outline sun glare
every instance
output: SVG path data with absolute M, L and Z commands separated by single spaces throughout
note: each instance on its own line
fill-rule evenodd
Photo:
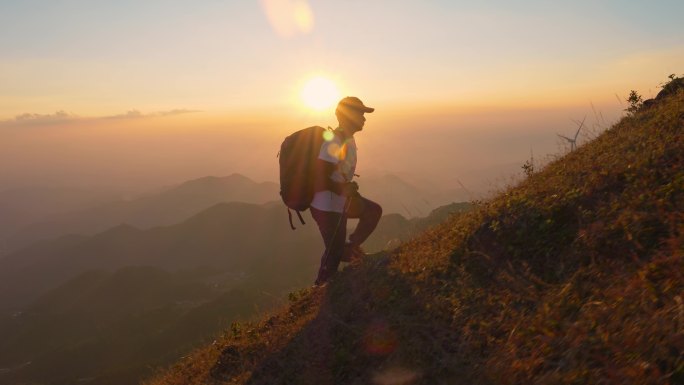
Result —
M 322 110 L 330 107 L 339 100 L 339 92 L 335 84 L 329 79 L 322 77 L 316 77 L 307 81 L 302 89 L 301 96 L 302 100 L 306 106 L 315 110 Z

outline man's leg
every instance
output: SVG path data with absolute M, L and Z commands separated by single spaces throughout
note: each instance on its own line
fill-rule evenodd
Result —
M 322 256 L 316 284 L 321 284 L 327 281 L 330 277 L 336 273 L 341 259 L 346 237 L 346 218 L 340 213 L 322 211 L 311 207 L 310 211 L 318 226 L 325 245 L 325 249 Z
M 349 237 L 350 243 L 355 246 L 360 246 L 369 237 L 376 227 L 382 215 L 382 209 L 380 205 L 359 195 L 355 195 L 351 200 L 347 213 L 347 218 L 358 218 L 359 220 L 355 230 L 353 232 Z

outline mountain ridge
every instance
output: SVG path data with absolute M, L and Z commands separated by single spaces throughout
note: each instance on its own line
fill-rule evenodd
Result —
M 68 235 L 93 235 L 124 223 L 140 229 L 145 229 L 176 224 L 218 203 L 225 202 L 239 202 L 259 204 L 280 204 L 278 184 L 273 182 L 257 182 L 237 172 L 224 177 L 206 176 L 190 180 L 130 199 L 111 201 L 107 203 L 53 215 L 20 227 L 9 236 L 3 236 L 3 232 L 0 228 L 0 258 L 27 247 L 33 243 Z M 398 213 L 411 218 L 418 218 L 427 215 L 431 210 L 458 200 L 463 194 L 444 191 L 430 187 L 426 188 L 419 188 L 392 174 L 385 174 L 378 177 L 367 178 L 362 181 L 362 193 L 372 199 L 382 201 L 385 213 Z M 12 221 L 12 213 L 4 210 L 4 220 L 9 228 Z M 4 209 L 0 201 L 0 212 Z
M 149 265 L 172 270 L 200 266 L 212 266 L 217 269 L 247 269 L 269 254 L 270 244 L 254 240 L 258 233 L 257 228 L 267 226 L 275 232 L 270 242 L 279 246 L 285 255 L 292 255 L 293 266 L 303 263 L 313 265 L 318 257 L 318 235 L 311 225 L 298 233 L 298 242 L 302 248 L 295 258 L 293 241 L 281 207 L 264 208 L 255 204 L 231 202 L 217 204 L 178 224 L 141 230 L 129 225 L 120 225 L 91 236 L 61 238 L 51 242 L 46 241 L 0 259 L 0 304 L 10 308 L 28 303 L 39 293 L 63 282 L 75 274 L 92 269 L 115 269 L 130 265 Z M 314 268 L 308 267 L 302 271 L 307 272 Z M 34 282 L 28 288 L 25 282 Z
M 90 237 L 68 237 L 32 247 L 38 255 L 11 255 L 9 266 L 0 261 L 0 300 L 9 294 L 14 299 L 22 294 L 22 286 L 7 285 L 10 281 L 34 288 L 51 281 L 57 286 L 32 293 L 38 298 L 8 311 L 0 311 L 0 383 L 29 381 L 49 383 L 72 383 L 81 378 L 88 378 L 91 384 L 131 383 L 150 374 L 150 365 L 168 364 L 234 321 L 253 316 L 257 310 L 285 303 L 288 291 L 307 286 L 314 279 L 322 246 L 315 223 L 291 232 L 283 204 L 256 205 L 238 202 L 218 203 L 177 225 L 141 230 L 124 223 Z M 407 220 L 397 213 L 384 216 L 369 243 L 381 249 L 389 239 L 396 243 L 408 238 L 420 228 L 428 226 L 447 212 L 461 212 L 470 208 L 468 203 L 460 203 L 436 209 L 430 217 Z M 234 263 L 228 261 L 233 253 L 245 256 Z M 269 233 L 268 243 L 263 240 L 263 232 Z M 274 246 L 268 251 L 262 246 L 270 244 Z M 132 357 L 130 351 L 141 351 Z
M 8 249 L 15 250 L 36 240 L 49 238 L 69 233 L 90 235 L 124 223 L 140 228 L 147 228 L 175 224 L 217 203 L 234 201 L 261 204 L 278 199 L 278 184 L 271 182 L 256 182 L 243 175 L 235 173 L 225 177 L 208 176 L 184 182 L 155 193 L 143 195 L 131 200 L 119 200 L 89 208 L 57 215 L 43 221 L 31 224 L 17 231 L 10 237 L 4 240 Z
M 23 311 L 8 319 L 0 316 L 0 367 L 10 368 L 4 372 L 0 371 L 0 382 L 5 383 L 80 383 L 82 378 L 90 378 L 90 383 L 132 383 L 149 371 L 148 365 L 157 365 L 176 359 L 185 351 L 208 339 L 217 329 L 228 327 L 231 321 L 248 317 L 256 305 L 268 309 L 276 300 L 255 289 L 236 281 L 232 286 L 218 287 L 205 283 L 201 276 L 209 273 L 196 274 L 191 271 L 172 273 L 152 266 L 130 266 L 114 271 L 88 271 L 44 295 Z
M 320 237 L 313 220 L 306 214 L 308 225 L 293 233 L 287 224 L 287 215 L 282 203 L 261 205 L 239 202 L 225 202 L 215 204 L 176 224 L 145 229 L 140 229 L 128 224 L 121 224 L 90 236 L 69 235 L 50 241 L 42 241 L 0 259 L 0 309 L 20 309 L 42 292 L 58 285 L 75 275 L 90 269 L 118 269 L 128 265 L 146 265 L 173 270 L 203 266 L 218 269 L 236 269 L 243 272 L 263 262 L 264 258 L 302 267 L 298 277 L 302 283 L 306 282 L 306 274 L 314 270 L 320 254 Z M 437 221 L 441 214 L 424 218 L 389 222 L 392 216 L 383 217 L 377 230 L 367 243 L 371 251 L 385 248 L 389 243 L 407 239 L 419 229 Z M 467 210 L 470 205 L 462 203 L 443 207 L 434 211 L 461 212 Z M 263 233 L 269 234 L 269 242 L 263 242 Z M 273 276 L 277 281 L 284 277 Z

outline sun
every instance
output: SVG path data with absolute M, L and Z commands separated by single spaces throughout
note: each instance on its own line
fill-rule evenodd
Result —
M 338 100 L 340 95 L 337 87 L 332 81 L 324 77 L 318 76 L 308 80 L 304 85 L 301 92 L 301 98 L 305 105 L 310 108 L 316 110 L 322 110 L 333 106 Z

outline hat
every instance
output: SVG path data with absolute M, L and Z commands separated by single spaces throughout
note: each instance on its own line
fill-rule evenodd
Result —
M 337 110 L 345 110 L 343 109 L 353 110 L 365 113 L 372 113 L 375 109 L 365 106 L 359 98 L 349 96 L 344 98 L 338 103 Z

